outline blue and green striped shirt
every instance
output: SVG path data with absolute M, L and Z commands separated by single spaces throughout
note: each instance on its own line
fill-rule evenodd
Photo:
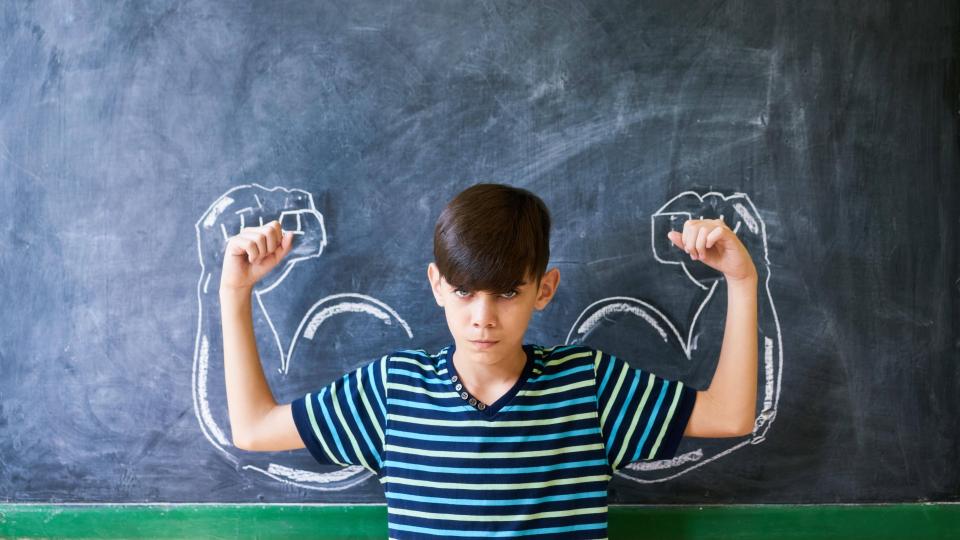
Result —
M 607 533 L 607 485 L 614 471 L 633 461 L 666 459 L 674 456 L 696 400 L 696 389 L 630 366 L 620 358 L 583 345 L 545 347 L 526 343 L 527 364 L 516 385 L 494 403 L 482 408 L 469 404 L 452 368 L 453 344 L 432 355 L 423 350 L 397 350 L 363 366 L 317 391 L 292 402 L 294 422 L 310 453 L 322 464 L 359 465 L 375 473 L 385 488 L 390 538 L 481 538 L 515 536 L 552 538 L 605 538 Z

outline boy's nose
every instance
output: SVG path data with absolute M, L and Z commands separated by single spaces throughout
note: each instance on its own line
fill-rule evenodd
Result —
M 496 320 L 495 299 L 486 297 L 492 295 L 482 295 L 474 303 L 472 312 L 473 326 L 481 328 L 496 326 Z

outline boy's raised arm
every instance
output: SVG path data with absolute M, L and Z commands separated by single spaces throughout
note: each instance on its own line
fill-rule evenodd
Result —
M 246 228 L 228 241 L 219 291 L 221 314 L 226 392 L 233 445 L 246 450 L 269 451 L 294 449 L 305 447 L 293 421 L 289 405 L 277 405 L 264 375 L 257 349 L 253 327 L 251 296 L 254 284 L 276 266 L 291 249 L 293 241 L 292 234 L 282 234 L 279 222 L 275 221 L 263 226 Z
M 717 368 L 709 388 L 699 392 L 685 432 L 685 436 L 715 438 L 749 435 L 752 431 L 756 415 L 758 352 L 757 319 L 757 288 L 758 280 L 756 268 L 749 254 L 735 233 L 721 219 L 709 220 L 686 220 L 682 233 L 674 231 L 667 234 L 675 246 L 687 252 L 691 257 L 723 273 L 727 284 L 728 302 L 723 341 Z
M 697 400 L 686 429 L 684 436 L 716 438 L 751 435 L 756 417 L 757 373 L 758 366 L 757 309 L 757 291 L 758 279 L 756 275 L 740 280 L 727 280 L 727 313 L 723 341 L 718 365 L 708 390 L 698 392 Z

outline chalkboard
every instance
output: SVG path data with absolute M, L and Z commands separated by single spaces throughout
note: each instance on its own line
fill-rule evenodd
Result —
M 0 344 L 0 502 L 278 502 L 383 503 L 382 487 L 363 469 L 317 466 L 305 451 L 254 453 L 233 448 L 226 416 L 217 289 L 225 239 L 247 224 L 278 218 L 298 236 L 295 252 L 255 291 L 255 328 L 264 368 L 278 401 L 286 402 L 394 348 L 438 350 L 452 339 L 426 282 L 434 221 L 449 198 L 475 182 L 500 182 L 525 187 L 543 197 L 554 217 L 551 262 L 563 275 L 556 299 L 532 320 L 526 341 L 550 345 L 579 340 L 615 353 L 633 364 L 704 389 L 710 385 L 723 334 L 726 294 L 722 278 L 668 250 L 664 234 L 688 217 L 724 217 L 748 247 L 759 271 L 759 389 L 755 435 L 732 439 L 685 439 L 673 460 L 635 464 L 610 483 L 610 503 L 795 503 L 956 501 L 960 492 L 960 309 L 958 146 L 960 11 L 954 2 L 575 2 L 192 2 L 6 2 L 0 8 L 0 213 L 2 217 Z

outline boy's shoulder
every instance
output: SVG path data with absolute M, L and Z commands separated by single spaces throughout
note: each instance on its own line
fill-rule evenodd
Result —
M 381 358 L 390 366 L 398 362 L 408 364 L 419 365 L 424 368 L 434 370 L 438 363 L 445 349 L 440 349 L 439 351 L 431 353 L 426 348 L 397 348 L 390 351 Z
M 437 356 L 440 352 L 431 354 L 426 349 L 398 348 L 390 351 L 386 356 L 389 357 L 397 356 L 404 357 L 408 357 L 412 356 L 416 357 Z
M 535 345 L 535 352 L 539 361 L 543 365 L 545 372 L 549 372 L 553 370 L 566 370 L 579 365 L 594 364 L 596 356 L 599 351 L 587 345 L 579 343 L 572 344 L 563 344 L 546 347 Z
M 545 354 L 549 356 L 564 356 L 586 352 L 596 352 L 596 350 L 589 346 L 581 343 L 575 343 L 571 344 L 559 344 L 548 347 L 536 344 L 532 345 L 540 350 Z

